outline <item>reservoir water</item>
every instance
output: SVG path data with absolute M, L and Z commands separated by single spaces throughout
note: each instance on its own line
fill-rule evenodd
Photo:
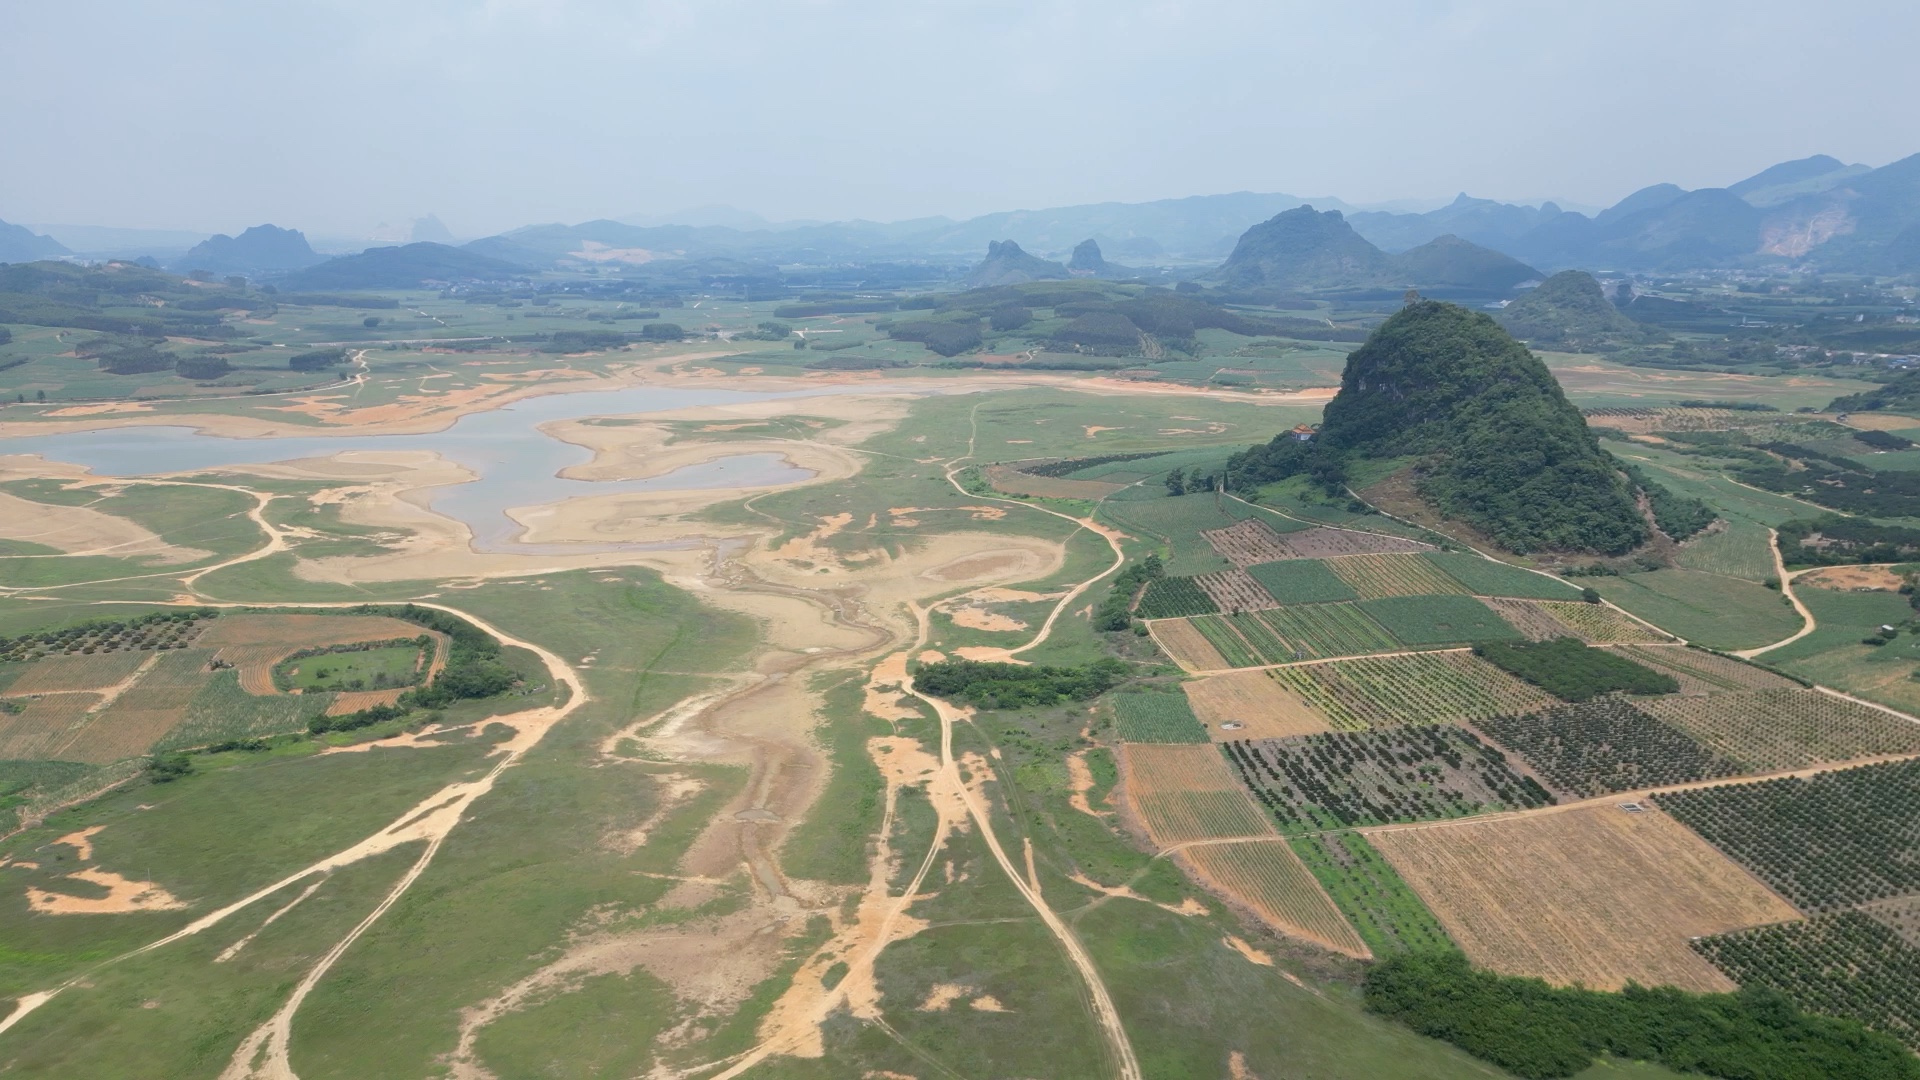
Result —
M 475 472 L 478 480 L 429 490 L 431 508 L 465 523 L 473 530 L 475 548 L 485 551 L 531 550 L 510 542 L 519 527 L 505 512 L 509 508 L 546 504 L 581 496 L 656 490 L 690 490 L 788 484 L 812 478 L 812 471 L 788 465 L 778 452 L 735 455 L 641 480 L 582 481 L 559 478 L 558 471 L 592 460 L 591 450 L 546 436 L 536 428 L 549 421 L 642 413 L 806 395 L 636 387 L 623 390 L 545 395 L 462 417 L 444 432 L 407 435 L 343 435 L 242 439 L 208 435 L 178 426 L 129 426 L 102 430 L 0 439 L 0 454 L 39 454 L 50 460 L 80 465 L 101 476 L 144 476 L 326 456 L 351 451 L 430 450 Z

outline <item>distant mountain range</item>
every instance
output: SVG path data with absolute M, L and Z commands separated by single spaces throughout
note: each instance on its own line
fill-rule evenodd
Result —
M 1467 196 L 1421 213 L 1355 207 L 1338 199 L 1244 192 L 1132 203 L 1102 203 L 990 214 L 962 221 L 934 217 L 895 222 L 776 222 L 728 207 L 702 207 L 675 215 L 528 226 L 459 246 L 461 250 L 524 270 L 734 259 L 737 273 L 768 274 L 776 266 L 827 267 L 891 262 L 966 268 L 988 244 L 1011 241 L 1025 254 L 1052 261 L 1090 239 L 1106 254 L 1134 266 L 1155 265 L 1190 273 L 1232 254 L 1248 229 L 1303 205 L 1340 213 L 1347 228 L 1380 255 L 1458 264 L 1466 249 L 1418 251 L 1446 236 L 1506 257 L 1527 268 L 1665 272 L 1690 269 L 1804 266 L 1823 271 L 1886 274 L 1920 273 L 1920 154 L 1875 169 L 1820 155 L 1776 165 L 1723 188 L 1688 190 L 1672 184 L 1653 184 L 1590 216 L 1550 202 L 1529 206 Z M 129 230 L 94 230 L 82 248 L 15 226 L 0 225 L 0 261 L 119 254 L 103 241 Z M 452 235 L 433 217 L 415 222 L 411 239 L 448 245 Z M 232 272 L 276 273 L 305 268 L 299 260 L 283 255 Z M 1355 254 L 1384 279 L 1407 276 L 1371 255 Z M 1475 254 L 1496 277 L 1495 263 Z
M 1203 279 L 1234 289 L 1270 289 L 1294 292 L 1349 288 L 1424 288 L 1471 292 L 1507 293 L 1525 281 L 1540 279 L 1540 272 L 1506 255 L 1448 233 L 1399 254 L 1390 254 L 1358 233 L 1340 212 L 1301 206 L 1279 214 L 1245 232 L 1223 265 Z
M 181 271 L 202 270 L 220 274 L 241 274 L 254 276 L 304 268 L 325 261 L 326 257 L 313 251 L 302 232 L 265 224 L 247 228 L 239 237 L 218 234 L 196 245 L 176 261 L 174 268 Z

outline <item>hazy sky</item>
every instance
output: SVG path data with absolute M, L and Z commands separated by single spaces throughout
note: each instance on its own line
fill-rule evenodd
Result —
M 1070 0 L 922 3 L 906 0 L 148 0 L 5 0 L 0 3 L 0 219 L 234 231 L 263 220 L 337 236 L 432 212 L 465 237 L 540 221 L 575 221 L 725 202 L 778 218 L 907 217 L 1246 190 L 1336 195 L 1355 202 L 1454 194 L 1607 204 L 1650 182 L 1719 186 L 1780 160 L 1821 152 L 1876 165 L 1919 151 L 1920 3 L 1781 0 L 1545 3 Z

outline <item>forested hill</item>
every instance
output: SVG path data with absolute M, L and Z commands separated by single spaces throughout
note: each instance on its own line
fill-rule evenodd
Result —
M 1498 321 L 1516 335 L 1538 344 L 1585 346 L 1646 338 L 1647 332 L 1613 306 L 1598 281 L 1584 271 L 1568 270 L 1554 275 L 1513 302 L 1497 316 Z
M 1347 464 L 1356 459 L 1413 458 L 1418 493 L 1443 515 L 1465 522 L 1510 551 L 1626 552 L 1648 540 L 1652 532 L 1637 504 L 1635 485 L 1601 447 L 1546 366 L 1484 314 L 1432 300 L 1411 303 L 1386 321 L 1348 358 L 1340 391 L 1327 407 L 1321 432 L 1310 444 L 1284 436 L 1235 456 L 1228 469 L 1235 485 L 1243 488 L 1305 472 L 1335 491 L 1343 484 Z M 1698 530 L 1700 511 L 1648 482 L 1649 499 L 1674 510 L 1675 531 Z

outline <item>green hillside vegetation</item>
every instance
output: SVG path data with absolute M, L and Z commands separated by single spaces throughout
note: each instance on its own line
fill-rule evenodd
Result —
M 1884 411 L 1908 414 L 1920 414 L 1920 370 L 1909 370 L 1896 375 L 1883 385 L 1873 390 L 1835 398 L 1827 407 L 1828 411 L 1838 413 Z
M 1253 490 L 1266 483 L 1305 473 L 1333 494 L 1343 490 L 1349 460 L 1414 458 L 1417 492 L 1445 517 L 1463 521 L 1512 552 L 1565 551 L 1622 554 L 1647 541 L 1651 532 L 1638 507 L 1635 490 L 1571 404 L 1546 366 L 1484 314 L 1435 301 L 1418 301 L 1389 318 L 1348 358 L 1339 393 L 1327 406 L 1321 431 L 1311 443 L 1296 442 L 1285 434 L 1233 457 L 1228 471 L 1237 490 Z
M 1392 268 L 1399 281 L 1422 288 L 1448 288 L 1497 291 L 1512 289 L 1523 282 L 1540 279 L 1540 272 L 1512 257 L 1448 234 L 1392 257 Z
M 1315 289 L 1360 284 L 1387 284 L 1392 278 L 1390 257 L 1358 234 L 1338 211 L 1319 212 L 1307 205 L 1283 212 L 1246 230 L 1223 265 L 1210 276 L 1213 281 L 1231 288 Z
M 1509 332 L 1536 345 L 1554 345 L 1575 351 L 1613 343 L 1640 341 L 1647 336 L 1642 327 L 1620 312 L 1607 298 L 1599 283 L 1590 275 L 1577 269 L 1555 274 L 1508 305 L 1495 317 Z
M 1680 688 L 1676 678 L 1655 671 L 1613 652 L 1588 646 L 1578 638 L 1566 637 L 1536 642 L 1495 642 L 1476 645 L 1473 652 L 1495 665 L 1569 702 L 1584 702 L 1608 693 L 1653 695 L 1677 693 Z
M 116 262 L 94 267 L 48 262 L 0 265 L 0 323 L 72 328 L 109 334 L 158 339 L 170 335 L 222 340 L 238 336 L 238 332 L 223 322 L 223 312 L 272 310 L 274 303 L 239 284 L 193 284 L 178 276 L 128 263 Z
M 1270 319 L 1247 315 L 1206 299 L 1161 288 L 1079 281 L 1031 281 L 977 288 L 945 296 L 917 298 L 901 305 L 908 309 L 880 325 L 892 339 L 921 342 L 938 354 L 950 357 L 972 349 L 1011 351 L 1039 344 L 1054 352 L 1110 357 L 1198 353 L 1201 347 L 1197 334 L 1210 329 L 1250 338 L 1324 334 L 1326 325 L 1301 319 Z

